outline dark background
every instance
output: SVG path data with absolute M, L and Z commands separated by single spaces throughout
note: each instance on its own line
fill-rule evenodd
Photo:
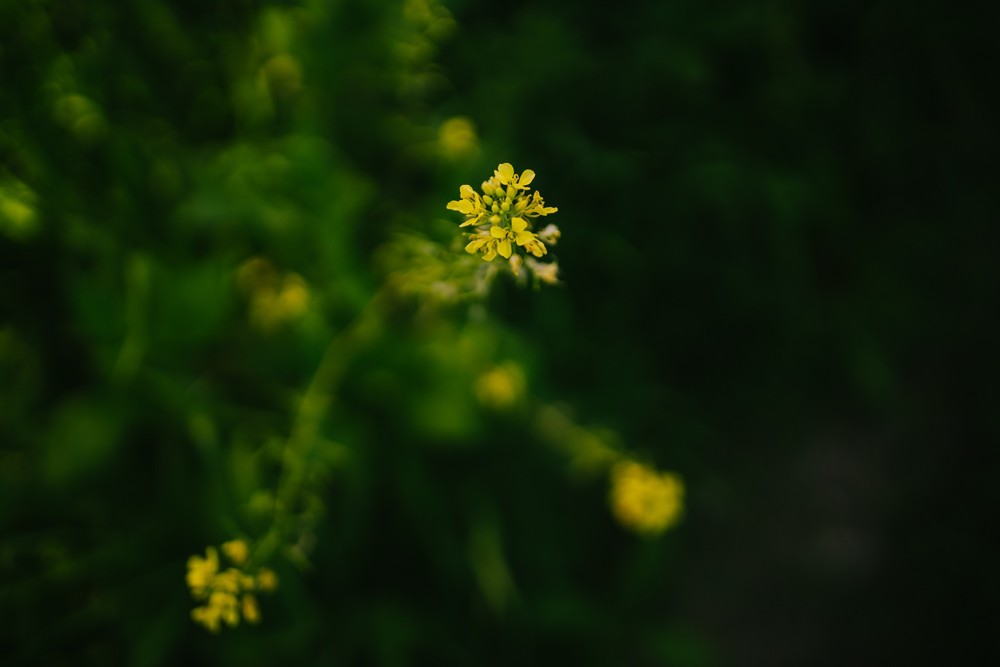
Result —
M 778 665 L 986 664 L 997 657 L 997 527 L 996 291 L 997 105 L 993 56 L 998 10 L 930 3 L 678 2 L 303 2 L 0 2 L 0 663 L 19 664 L 407 664 Z M 537 172 L 536 186 L 559 211 L 561 286 L 532 292 L 500 280 L 483 308 L 456 307 L 425 322 L 400 305 L 382 335 L 353 360 L 323 434 L 350 452 L 319 484 L 311 570 L 278 560 L 281 588 L 262 602 L 263 625 L 210 635 L 190 621 L 183 566 L 188 556 L 236 535 L 258 535 L 250 500 L 270 483 L 294 405 L 330 339 L 358 313 L 383 278 L 378 250 L 402 229 L 448 242 L 458 225 L 444 204 L 506 161 Z M 578 474 L 533 431 L 530 408 L 500 416 L 478 406 L 468 390 L 478 368 L 507 358 L 526 369 L 534 406 L 557 402 L 586 429 L 612 429 L 622 447 L 684 477 L 688 491 L 685 521 L 662 537 L 642 540 L 617 526 L 607 509 L 606 479 Z M 250 329 L 234 271 L 255 254 L 309 282 L 313 304 L 303 322 L 266 334 Z M 492 601 L 475 575 L 475 535 L 498 534 L 513 584 L 502 605 Z M 476 150 L 452 157 L 438 149 L 438 127 L 451 116 L 469 117 L 479 131 Z

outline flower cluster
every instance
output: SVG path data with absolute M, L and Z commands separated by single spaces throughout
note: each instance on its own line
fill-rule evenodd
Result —
M 683 507 L 684 485 L 679 477 L 671 473 L 659 473 L 654 468 L 632 460 L 626 460 L 615 464 L 611 471 L 611 486 L 610 501 L 612 512 L 622 525 L 638 533 L 651 536 L 661 533 L 676 523 L 680 517 Z
M 271 592 L 277 588 L 277 577 L 271 569 L 260 568 L 254 577 L 243 569 L 249 559 L 249 548 L 243 540 L 232 540 L 221 545 L 221 551 L 234 566 L 221 571 L 218 551 L 213 547 L 208 547 L 204 558 L 197 556 L 190 557 L 187 564 L 187 583 L 194 598 L 206 602 L 203 606 L 196 607 L 191 613 L 192 619 L 212 632 L 218 632 L 223 622 L 231 627 L 237 626 L 241 618 L 249 623 L 258 623 L 261 617 L 254 591 Z
M 530 169 L 517 174 L 509 162 L 499 165 L 490 179 L 482 183 L 482 196 L 467 184 L 460 187 L 460 199 L 448 203 L 447 208 L 465 215 L 466 219 L 460 226 L 474 228 L 469 233 L 469 241 L 465 248 L 470 254 L 481 253 L 484 261 L 493 261 L 498 255 L 510 261 L 513 272 L 518 275 L 522 264 L 526 264 L 539 280 L 555 283 L 555 272 L 553 263 L 543 264 L 535 260 L 548 254 L 547 245 L 554 245 L 560 234 L 557 227 L 551 224 L 536 233 L 533 229 L 535 219 L 556 212 L 558 208 L 546 206 L 539 192 L 529 187 L 536 174 Z M 525 263 L 519 250 L 531 255 Z

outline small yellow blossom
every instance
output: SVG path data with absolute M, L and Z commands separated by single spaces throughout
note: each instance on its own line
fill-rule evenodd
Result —
M 218 632 L 219 628 L 221 613 L 221 609 L 209 605 L 192 609 L 191 616 L 194 621 L 203 625 L 209 630 L 214 633 Z
M 684 486 L 680 478 L 672 473 L 659 473 L 652 467 L 630 460 L 617 463 L 611 470 L 611 484 L 610 501 L 612 512 L 622 525 L 638 533 L 651 536 L 661 533 L 676 523 L 680 517 L 683 507 Z
M 217 574 L 219 563 L 218 554 L 215 548 L 209 546 L 206 550 L 206 557 L 202 558 L 198 556 L 191 556 L 188 561 L 188 565 L 187 582 L 192 591 L 196 596 L 200 596 L 211 584 Z
M 512 262 L 512 270 L 517 273 L 522 265 L 517 249 L 522 248 L 525 252 L 539 259 L 548 253 L 546 243 L 555 243 L 559 236 L 558 227 L 550 224 L 544 229 L 544 235 L 532 232 L 533 219 L 557 212 L 558 208 L 546 206 L 538 190 L 532 192 L 530 186 L 536 175 L 530 168 L 517 175 L 511 163 L 501 163 L 490 179 L 482 183 L 481 194 L 468 185 L 460 186 L 460 198 L 448 203 L 447 208 L 467 216 L 459 227 L 475 227 L 468 234 L 469 241 L 464 249 L 471 254 L 481 253 L 484 261 L 492 262 L 498 255 Z
M 249 594 L 245 594 L 242 599 L 242 611 L 244 619 L 249 623 L 254 624 L 258 623 L 260 620 L 260 614 L 255 595 Z
M 277 575 L 270 568 L 261 568 L 257 575 L 257 586 L 259 590 L 266 592 L 274 591 L 278 585 Z
M 187 583 L 194 598 L 205 603 L 191 610 L 192 619 L 214 633 L 219 631 L 222 623 L 234 628 L 242 619 L 250 623 L 257 623 L 261 618 L 257 600 L 253 593 L 258 591 L 271 592 L 277 587 L 277 579 L 273 571 L 263 567 L 253 574 L 243 569 L 249 559 L 250 548 L 244 540 L 233 540 L 223 544 L 221 548 L 226 557 L 236 565 L 220 572 L 218 552 L 213 546 L 206 549 L 206 557 L 192 556 L 188 561 Z
M 214 589 L 228 593 L 236 593 L 240 591 L 242 580 L 241 582 L 240 571 L 234 568 L 230 568 L 216 575 L 212 584 Z
M 223 543 L 221 546 L 223 553 L 236 565 L 241 566 L 246 563 L 249 556 L 249 549 L 246 542 L 242 540 L 234 540 Z
M 240 288 L 246 295 L 249 301 L 249 319 L 256 328 L 268 332 L 301 319 L 308 311 L 311 297 L 309 286 L 302 276 L 296 273 L 282 274 L 269 260 L 259 257 L 252 257 L 242 263 L 237 272 L 237 281 Z

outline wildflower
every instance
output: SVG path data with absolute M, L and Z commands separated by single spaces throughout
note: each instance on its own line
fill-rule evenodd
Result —
M 244 569 L 249 559 L 250 548 L 244 540 L 233 540 L 222 544 L 221 551 L 234 566 L 221 571 L 218 551 L 213 547 L 206 548 L 206 557 L 192 556 L 188 561 L 187 583 L 194 598 L 205 603 L 191 610 L 192 619 L 214 633 L 218 631 L 223 623 L 231 627 L 237 626 L 242 619 L 249 623 L 257 623 L 261 618 L 255 591 L 270 592 L 277 588 L 277 578 L 273 571 L 261 567 L 254 576 Z
M 226 556 L 237 565 L 242 565 L 247 561 L 249 554 L 249 550 L 245 541 L 241 540 L 234 540 L 226 542 L 221 545 L 221 549 Z
M 198 556 L 191 556 L 188 561 L 188 565 L 187 582 L 193 593 L 197 596 L 201 596 L 204 591 L 208 588 L 215 577 L 218 570 L 219 562 L 217 551 L 212 547 L 208 547 L 206 551 L 206 557 L 202 558 Z
M 630 460 L 617 463 L 612 469 L 610 500 L 612 512 L 621 524 L 638 533 L 651 536 L 661 533 L 678 522 L 683 506 L 684 485 L 679 477 L 671 473 L 659 473 L 652 467 Z
M 277 575 L 271 570 L 267 568 L 261 568 L 257 576 L 257 586 L 259 590 L 266 592 L 271 592 L 277 588 L 278 582 Z
M 545 206 L 544 200 L 537 190 L 532 192 L 530 186 L 537 174 L 529 169 L 517 174 L 509 162 L 499 165 L 490 179 L 482 183 L 481 194 L 468 185 L 461 185 L 459 199 L 448 203 L 447 208 L 467 216 L 459 227 L 475 227 L 468 234 L 469 241 L 465 248 L 469 254 L 481 253 L 484 261 L 492 262 L 498 255 L 510 261 L 514 272 L 518 272 L 522 262 L 518 248 L 538 259 L 547 253 L 546 242 L 553 243 L 559 238 L 558 228 L 551 224 L 546 227 L 543 236 L 532 231 L 533 219 L 557 212 L 558 208 Z
M 260 614 L 258 605 L 255 596 L 251 594 L 245 594 L 242 599 L 242 611 L 244 619 L 249 623 L 254 624 L 258 623 L 260 620 Z

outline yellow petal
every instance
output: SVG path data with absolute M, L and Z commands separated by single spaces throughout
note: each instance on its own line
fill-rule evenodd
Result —
M 492 237 L 499 239 L 506 238 L 507 232 L 505 229 L 498 226 L 494 226 L 490 228 L 490 233 Z
M 514 217 L 511 222 L 512 230 L 516 233 L 520 233 L 526 230 L 527 226 L 527 222 L 523 218 L 519 217 Z
M 475 212 L 476 208 L 473 202 L 465 199 L 461 200 L 449 202 L 447 209 L 457 211 L 467 215 Z
M 476 193 L 471 186 L 467 185 L 462 185 L 460 188 L 460 196 L 464 199 L 473 199 Z
M 272 570 L 268 568 L 261 568 L 257 577 L 257 583 L 260 590 L 267 592 L 274 591 L 278 585 L 278 579 L 276 573 Z
M 496 243 L 494 242 L 488 246 L 483 258 L 484 261 L 492 261 L 496 256 Z
M 497 171 L 498 176 L 502 183 L 506 185 L 508 183 L 512 180 L 514 173 L 514 169 L 510 163 L 503 163 L 498 166 Z
M 520 177 L 518 182 L 520 186 L 526 186 L 532 182 L 536 175 L 533 170 L 528 169 L 523 172 Z
M 484 243 L 484 239 L 476 238 L 469 242 L 465 247 L 465 249 L 468 253 L 473 254 L 479 250 Z
M 260 614 L 256 599 L 253 595 L 244 595 L 242 601 L 242 611 L 244 619 L 248 622 L 254 624 L 260 622 Z
M 497 249 L 500 255 L 505 258 L 509 258 L 511 256 L 512 250 L 510 241 L 508 239 L 504 239 L 498 243 Z

